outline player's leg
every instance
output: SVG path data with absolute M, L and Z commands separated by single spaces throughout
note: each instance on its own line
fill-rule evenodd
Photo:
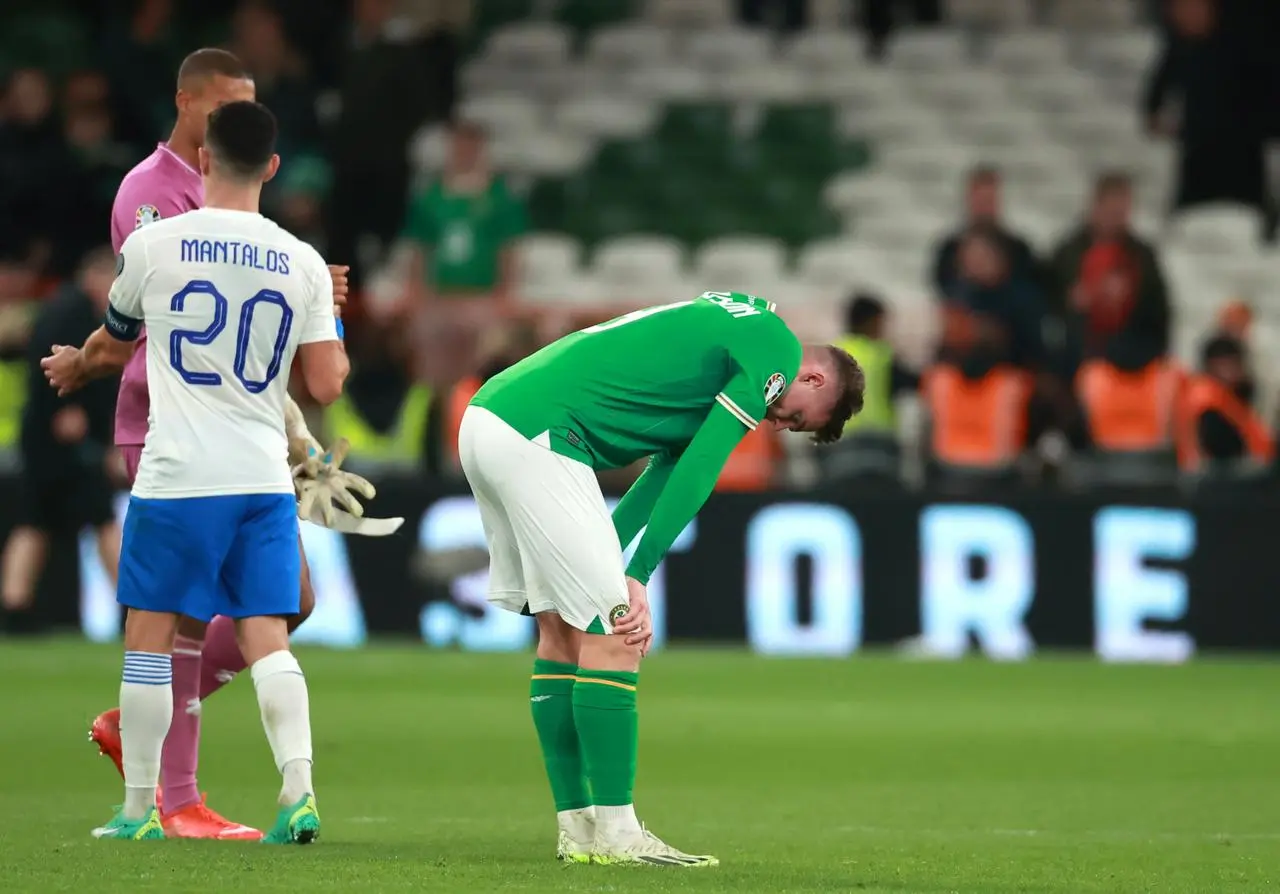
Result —
M 34 476 L 27 476 L 20 480 L 19 497 L 19 517 L 5 544 L 0 564 L 0 596 L 5 612 L 15 619 L 30 608 L 38 580 L 47 559 L 50 531 L 55 521 L 55 507 L 62 502 L 61 489 Z
M 172 654 L 180 613 L 206 619 L 221 559 L 217 512 L 204 512 L 196 500 L 133 500 L 124 527 L 117 599 L 128 611 L 125 632 L 125 656 L 120 695 L 121 752 L 126 796 L 120 812 L 106 825 L 94 831 L 95 837 L 137 839 L 165 837 L 155 802 L 161 767 L 161 754 L 173 715 Z
M 595 815 L 589 786 L 584 770 L 581 747 L 575 722 L 573 696 L 581 634 L 565 623 L 553 612 L 542 612 L 536 615 L 539 636 L 530 689 L 531 711 L 556 807 L 558 829 L 557 858 L 572 862 L 588 862 L 595 834 Z
M 123 775 L 119 721 L 120 709 L 117 707 L 99 714 L 92 723 L 88 739 L 98 746 L 100 753 L 109 757 L 119 772 Z M 127 482 L 131 485 L 136 476 L 142 449 L 141 445 L 118 447 Z M 118 557 L 123 551 L 123 544 L 117 552 L 117 558 L 108 566 L 104 563 L 104 568 L 117 569 L 113 580 L 118 578 Z M 99 544 L 99 554 L 103 553 L 104 545 L 100 539 Z
M 237 636 L 235 619 L 219 616 L 210 623 L 205 639 L 201 660 L 201 674 L 199 698 L 201 702 L 230 682 L 249 665 L 241 652 Z M 301 567 L 301 584 L 300 605 L 298 613 L 289 617 L 287 621 L 288 630 L 291 634 L 311 615 L 315 606 L 315 595 L 300 534 L 298 544 Z
M 0 593 L 5 611 L 15 613 L 30 609 L 37 581 L 47 558 L 48 548 L 48 537 L 45 532 L 29 524 L 20 524 L 11 531 L 4 548 L 2 562 L 2 581 Z
M 201 657 L 207 626 L 205 622 L 184 616 L 178 623 L 173 654 L 173 720 L 164 744 L 161 783 L 161 803 L 166 819 L 202 804 L 197 779 L 201 725 L 199 691 L 201 672 Z
M 236 618 L 240 649 L 249 665 L 260 707 L 264 729 L 282 779 L 277 822 L 262 840 L 271 843 L 308 843 L 318 837 L 320 826 L 311 774 L 312 752 L 308 690 L 302 670 L 289 649 L 287 618 L 299 613 L 302 561 L 297 544 L 298 528 L 296 505 L 291 493 L 247 496 L 245 516 L 222 574 L 228 603 L 223 613 Z
M 539 641 L 530 683 L 530 707 L 556 809 L 558 830 L 557 859 L 574 862 L 587 862 L 595 835 L 589 788 L 583 772 L 580 749 L 573 718 L 572 690 L 577 666 L 577 634 L 550 612 L 536 614 L 539 631 Z M 517 462 L 490 439 L 491 418 L 468 411 L 463 417 L 459 434 L 459 458 L 478 505 L 489 554 L 489 603 L 515 613 L 527 612 L 532 597 L 536 601 L 542 598 L 528 591 L 517 538 L 490 477 L 502 478 L 502 463 Z
M 114 498 L 115 488 L 104 466 L 100 465 L 85 470 L 77 483 L 75 496 L 76 504 L 80 511 L 77 527 L 89 526 L 93 528 L 96 548 L 100 563 L 113 585 L 118 581 L 118 565 L 121 546 L 121 527 L 115 513 Z
M 578 632 L 578 666 L 572 692 L 573 720 L 594 808 L 595 831 L 591 862 L 691 867 L 718 865 L 715 857 L 687 854 L 670 846 L 644 828 L 637 817 L 633 797 L 638 751 L 638 719 L 639 647 L 626 645 L 625 638 L 611 635 L 613 619 L 625 613 L 629 604 L 622 554 L 608 509 L 592 471 L 584 465 L 547 451 L 538 469 L 527 465 L 513 524 L 527 572 L 537 592 L 549 594 L 561 623 Z

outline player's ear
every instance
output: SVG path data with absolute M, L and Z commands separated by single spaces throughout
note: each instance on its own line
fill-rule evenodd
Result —
M 208 176 L 211 168 L 211 157 L 207 149 L 202 146 L 198 148 L 198 165 L 199 171 L 202 176 Z
M 280 158 L 278 154 L 274 154 L 271 158 L 269 162 L 263 178 L 264 183 L 269 181 L 275 176 L 279 169 L 280 163 Z

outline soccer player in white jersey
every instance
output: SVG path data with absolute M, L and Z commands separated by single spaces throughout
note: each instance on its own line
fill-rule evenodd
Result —
M 319 834 L 319 822 L 311 777 L 312 750 L 307 687 L 298 663 L 289 651 L 286 619 L 299 608 L 298 518 L 284 420 L 288 371 L 297 352 L 308 391 L 322 404 L 338 398 L 349 367 L 334 317 L 330 274 L 316 251 L 258 214 L 260 189 L 277 171 L 275 119 L 263 105 L 236 101 L 213 112 L 199 157 L 206 207 L 141 228 L 124 240 L 105 323 L 83 350 L 127 357 L 144 324 L 150 336 L 146 348 L 151 401 L 149 427 L 124 527 L 118 601 L 129 609 L 120 700 L 126 800 L 117 815 L 93 833 L 98 837 L 136 840 L 165 837 L 154 802 L 162 747 L 172 717 L 171 652 L 179 615 L 207 621 L 216 614 L 236 618 L 239 642 L 250 667 L 269 744 L 283 778 L 276 824 L 262 840 L 272 843 L 308 843 Z

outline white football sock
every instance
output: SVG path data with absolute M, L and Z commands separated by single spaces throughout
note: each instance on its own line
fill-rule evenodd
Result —
M 156 787 L 159 781 L 162 749 L 173 715 L 171 657 L 166 654 L 126 651 L 119 701 L 122 760 L 125 779 L 125 800 L 122 811 L 125 818 L 135 820 L 145 818 L 155 804 Z
M 557 816 L 558 827 L 576 841 L 589 843 L 594 836 L 595 824 L 595 816 L 594 807 L 589 806 L 582 808 L 558 811 Z
M 608 806 L 596 805 L 594 809 L 596 823 L 597 835 L 607 838 L 612 838 L 622 834 L 640 832 L 641 826 L 635 812 L 633 804 L 615 806 Z
M 263 725 L 278 768 L 284 777 L 279 803 L 286 805 L 296 802 L 306 794 L 314 792 L 311 779 L 312 749 L 308 694 L 305 678 L 295 657 L 286 649 L 268 655 L 251 665 L 251 675 L 258 697 Z

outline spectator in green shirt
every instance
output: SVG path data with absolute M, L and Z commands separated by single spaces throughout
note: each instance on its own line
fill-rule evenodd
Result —
M 449 316 L 469 320 L 509 309 L 515 298 L 516 240 L 526 229 L 524 207 L 490 167 L 484 131 L 473 123 L 460 123 L 453 128 L 448 162 L 442 177 L 412 198 L 403 234 L 411 249 L 407 295 L 413 304 L 413 316 L 425 305 L 446 301 L 466 300 L 470 308 L 451 308 Z

